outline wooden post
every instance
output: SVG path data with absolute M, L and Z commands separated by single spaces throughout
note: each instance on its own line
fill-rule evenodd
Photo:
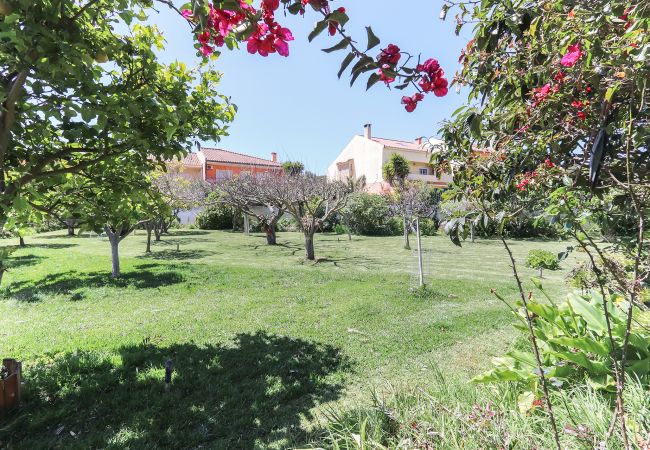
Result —
M 169 392 L 170 391 L 171 379 L 173 368 L 173 363 L 171 359 L 170 359 L 165 362 L 165 377 L 164 381 L 165 385 L 165 392 Z
M 424 286 L 424 281 L 423 266 L 422 255 L 421 240 L 419 223 L 419 219 L 420 218 L 416 217 L 415 222 L 416 226 L 417 242 L 418 262 L 419 276 L 419 283 L 420 287 Z
M 19 406 L 20 399 L 22 363 L 13 359 L 4 359 L 2 363 L 8 369 L 8 374 L 6 378 L 0 381 L 0 419 L 3 419 L 7 417 L 9 412 Z

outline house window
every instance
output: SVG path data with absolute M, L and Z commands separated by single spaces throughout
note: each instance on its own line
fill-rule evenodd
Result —
M 420 168 L 419 170 L 419 174 L 422 175 L 426 175 L 430 174 L 428 172 L 428 168 Z
M 232 171 L 230 170 L 217 170 L 216 177 L 217 180 L 224 180 L 232 178 Z

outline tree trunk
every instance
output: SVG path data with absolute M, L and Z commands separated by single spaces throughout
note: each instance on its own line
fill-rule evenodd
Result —
M 276 233 L 275 229 L 274 222 L 270 222 L 272 223 L 264 225 L 264 229 L 266 234 L 267 244 L 270 245 L 276 245 Z
M 6 270 L 5 268 L 0 268 L 0 284 L 1 286 L 3 276 Z M 1 265 L 4 262 L 0 262 Z
M 244 235 L 248 236 L 250 233 L 250 221 L 248 215 L 244 214 L 243 219 L 244 220 L 243 225 L 243 231 Z M 234 232 L 234 227 L 233 230 Z
M 74 226 L 71 225 L 67 225 L 67 236 L 71 237 L 74 236 L 75 236 L 75 230 Z
M 114 279 L 120 276 L 119 248 L 120 238 L 120 233 L 115 233 L 108 227 L 104 227 L 109 240 L 111 248 L 112 264 L 112 271 L 111 275 Z
M 470 222 L 470 235 L 471 243 L 474 243 L 475 241 L 475 236 L 474 223 L 472 222 Z
M 146 225 L 147 236 L 146 247 L 146 253 L 151 253 L 151 244 L 152 228 L 153 228 L 148 222 Z
M 411 248 L 410 246 L 409 235 L 409 231 L 408 222 L 406 216 L 403 217 L 404 238 L 404 248 L 408 250 L 412 249 Z
M 311 260 L 315 260 L 314 243 L 314 233 L 312 230 L 311 232 L 306 230 L 304 233 L 305 239 L 305 253 L 306 259 Z
M 18 235 L 19 239 L 19 246 L 22 247 L 26 247 L 26 245 L 24 239 L 21 235 Z
M 153 229 L 155 236 L 155 241 L 157 242 L 161 241 L 162 228 L 160 224 L 161 223 L 158 223 L 154 225 Z

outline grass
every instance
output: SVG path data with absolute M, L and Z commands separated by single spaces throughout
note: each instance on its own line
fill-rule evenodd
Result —
M 516 299 L 516 289 L 509 271 L 507 256 L 497 241 L 483 240 L 457 249 L 443 236 L 424 238 L 427 290 L 414 290 L 416 261 L 412 252 L 401 249 L 401 238 L 316 236 L 316 263 L 303 260 L 301 234 L 279 232 L 277 247 L 266 246 L 263 235 L 245 236 L 237 233 L 175 230 L 146 255 L 143 232 L 125 239 L 120 246 L 123 277 L 110 279 L 110 253 L 107 239 L 86 236 L 69 238 L 57 232 L 27 238 L 28 247 L 13 252 L 0 297 L 0 355 L 23 360 L 26 380 L 23 407 L 12 420 L 0 426 L 0 448 L 152 448 L 284 448 L 304 445 L 319 434 L 324 410 L 370 404 L 372 389 L 391 384 L 415 389 L 431 385 L 440 371 L 462 383 L 486 367 L 491 357 L 502 353 L 517 338 L 509 311 L 489 293 L 494 288 L 507 298 Z M 567 246 L 559 242 L 512 241 L 525 281 L 537 272 L 522 265 L 532 247 L 558 252 Z M 566 291 L 563 270 L 545 273 L 545 288 L 556 296 Z M 175 369 L 170 393 L 163 393 L 164 362 L 172 358 Z

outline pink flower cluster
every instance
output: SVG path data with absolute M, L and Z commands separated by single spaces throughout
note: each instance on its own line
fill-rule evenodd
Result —
M 568 46 L 567 53 L 560 59 L 560 64 L 565 67 L 573 67 L 578 61 L 582 56 L 582 51 L 579 44 L 573 44 Z
M 381 64 L 381 68 L 377 71 L 380 78 L 387 86 L 396 80 L 392 74 L 388 75 L 384 72 L 388 70 L 394 71 L 396 66 L 401 58 L 401 51 L 399 47 L 393 44 L 389 44 L 384 50 L 383 48 L 377 58 L 378 63 Z
M 538 171 L 528 172 L 524 173 L 522 178 L 520 182 L 515 185 L 516 188 L 521 191 L 525 191 L 529 184 L 531 184 L 539 175 Z M 554 168 L 555 164 L 548 158 L 538 167 L 543 172 L 550 169 Z
M 401 103 L 404 105 L 407 112 L 412 112 L 416 109 L 418 102 L 422 101 L 424 99 L 424 95 L 421 93 L 417 93 L 410 97 L 408 96 L 403 96 Z
M 433 92 L 435 96 L 440 97 L 447 95 L 448 91 L 448 80 L 444 76 L 444 72 L 436 59 L 429 59 L 423 64 L 418 64 L 416 68 L 416 72 L 422 75 L 418 84 L 423 93 L 418 93 L 410 97 L 406 96 L 402 98 L 402 104 L 404 104 L 407 112 L 411 112 L 415 110 L 417 103 L 423 99 L 425 94 Z
M 262 56 L 267 56 L 272 53 L 277 53 L 283 56 L 289 56 L 288 42 L 294 39 L 290 30 L 279 25 L 275 20 L 275 11 L 280 7 L 280 0 L 262 0 L 260 5 L 261 11 L 261 21 L 256 24 L 256 28 L 247 41 L 247 51 L 252 54 L 258 53 Z M 200 52 L 205 56 L 209 56 L 215 51 L 215 47 L 222 47 L 227 36 L 249 16 L 255 15 L 259 12 L 244 0 L 240 0 L 240 10 L 236 11 L 216 8 L 210 5 L 207 25 L 207 29 L 198 35 L 197 39 L 201 45 Z M 181 14 L 187 19 L 192 20 L 192 12 L 184 9 Z
M 444 78 L 444 72 L 436 59 L 428 59 L 424 64 L 420 64 L 416 67 L 416 71 L 424 74 L 418 84 L 424 93 L 432 92 L 438 97 L 445 96 L 448 92 L 448 82 L 446 78 Z

